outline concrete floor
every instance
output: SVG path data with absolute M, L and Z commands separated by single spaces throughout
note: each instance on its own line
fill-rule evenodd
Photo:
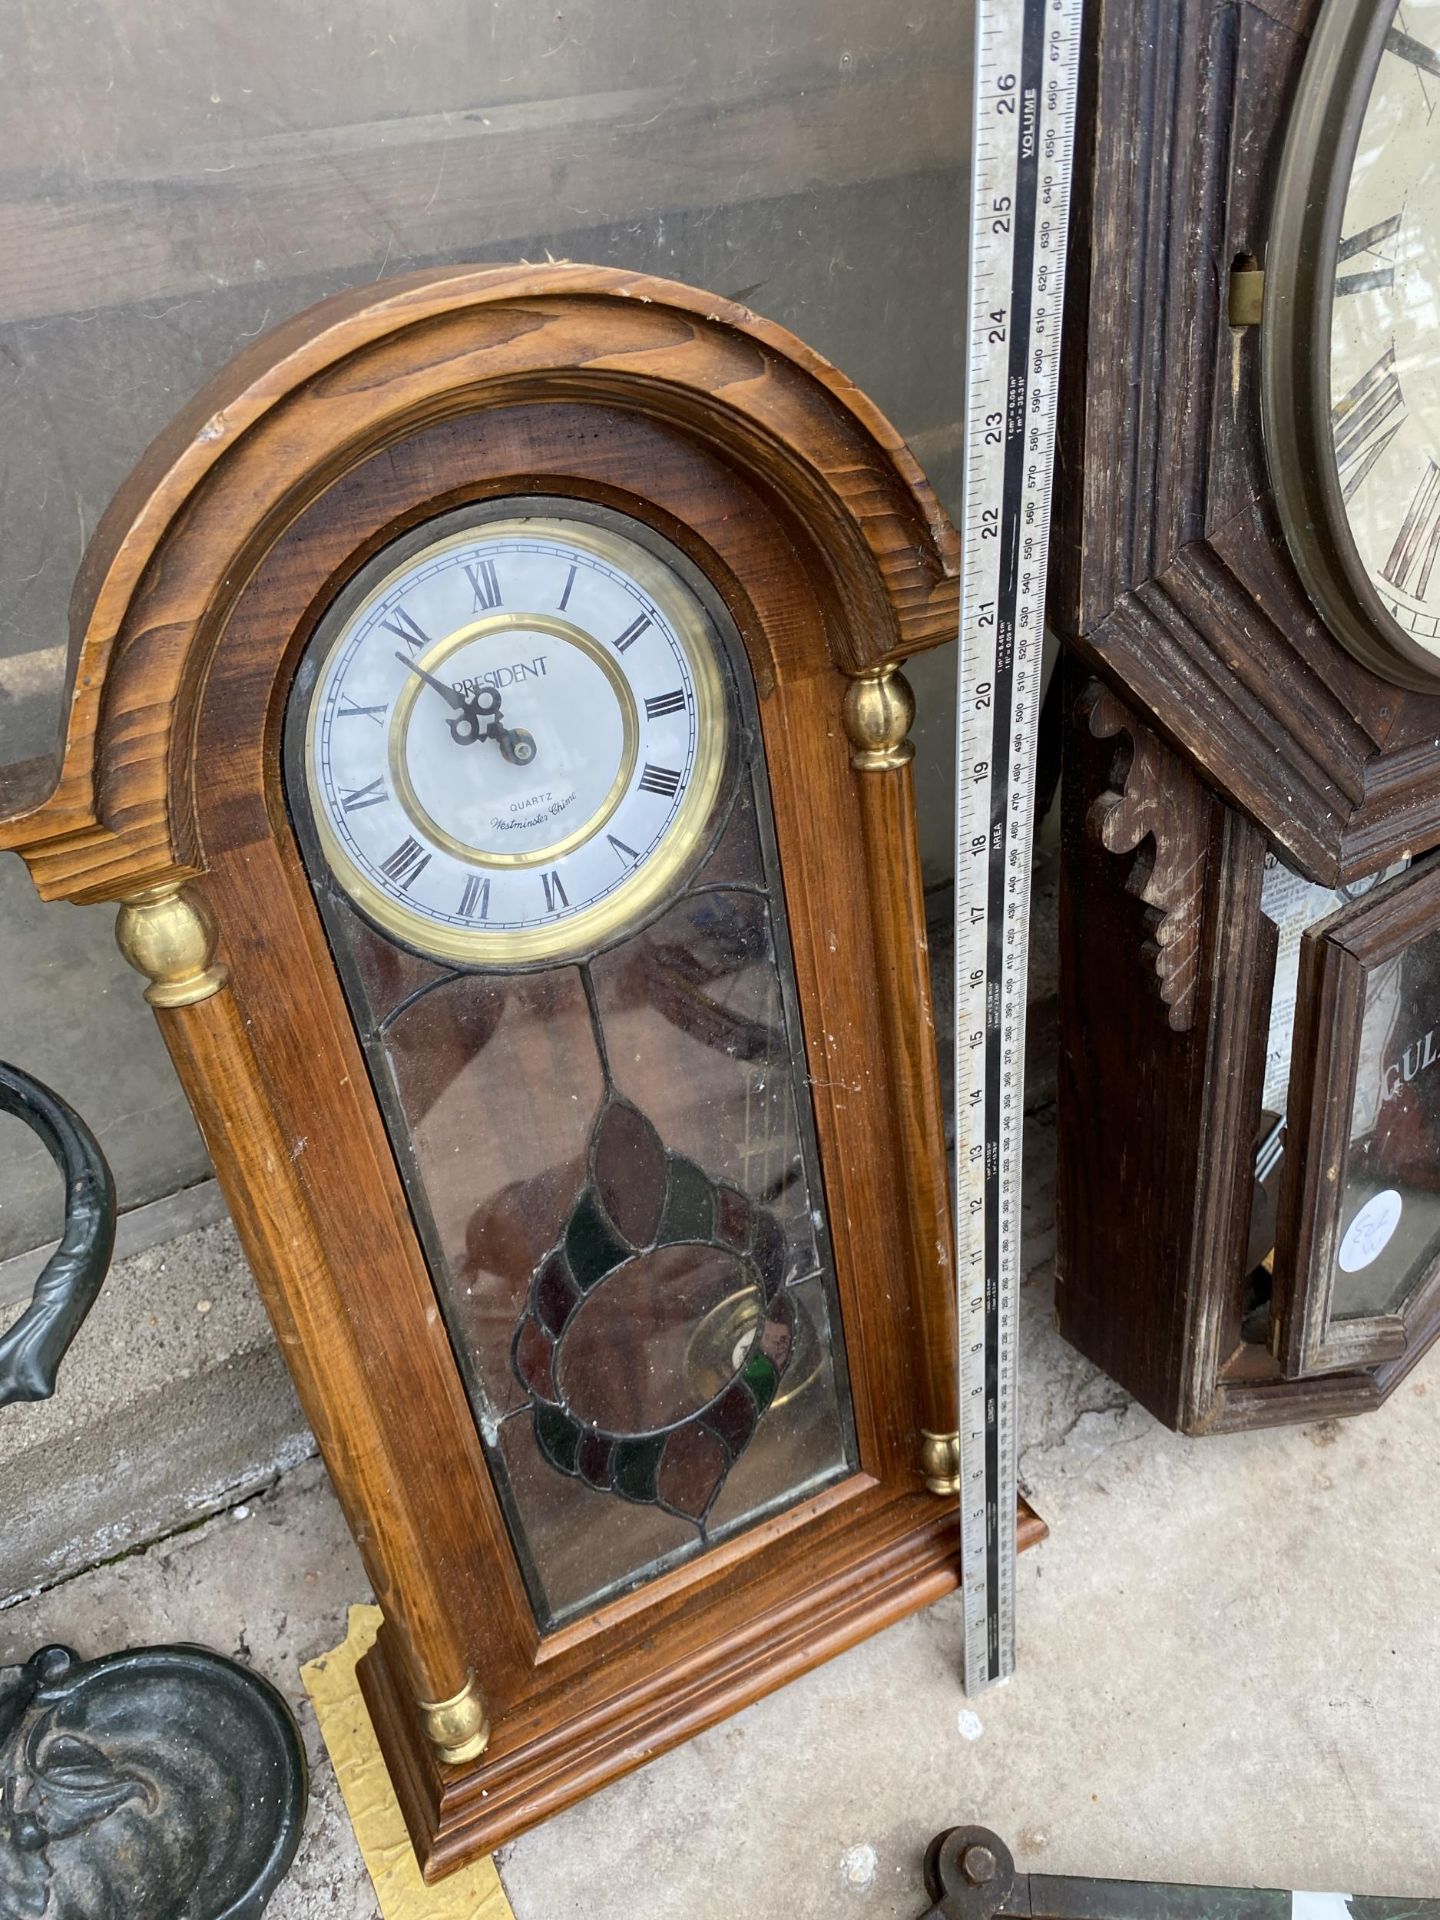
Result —
M 0 1408 L 0 1604 L 183 1529 L 218 1510 L 232 1507 L 316 1450 L 229 1219 L 115 1262 L 65 1364 L 53 1399 Z M 0 1307 L 0 1328 L 22 1310 L 14 1303 Z
M 922 1911 L 921 1858 L 930 1835 L 953 1822 L 980 1819 L 1008 1837 L 1021 1867 L 1039 1871 L 1440 1895 L 1440 1373 L 1426 1368 L 1379 1413 L 1361 1421 L 1195 1443 L 1168 1434 L 1057 1340 L 1048 1313 L 1052 1140 L 1044 1115 L 1031 1122 L 1021 1475 L 1053 1532 L 1020 1566 L 1020 1670 L 1008 1686 L 967 1702 L 958 1687 L 959 1609 L 951 1600 L 897 1627 L 515 1843 L 499 1862 L 518 1920 L 721 1920 L 742 1912 L 759 1920 L 906 1920 Z M 313 1808 L 300 1860 L 270 1910 L 275 1920 L 369 1920 L 376 1908 L 298 1680 L 298 1664 L 343 1637 L 346 1603 L 366 1596 L 358 1563 L 321 1470 L 310 1462 L 247 1505 L 0 1614 L 0 1665 L 58 1637 L 89 1653 L 158 1638 L 200 1639 L 251 1661 L 278 1681 L 298 1707 L 315 1759 Z

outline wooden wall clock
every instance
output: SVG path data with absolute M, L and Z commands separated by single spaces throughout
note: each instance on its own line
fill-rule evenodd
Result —
M 1440 101 L 1440 3 L 1390 0 L 1099 0 L 1089 11 L 1087 143 L 1072 276 L 1052 618 L 1071 649 L 1065 739 L 1059 1318 L 1063 1331 L 1167 1422 L 1193 1432 L 1366 1410 L 1392 1390 L 1440 1331 L 1429 1168 L 1440 1154 L 1425 1073 L 1433 1057 L 1435 869 L 1424 857 L 1440 843 Z
M 60 763 L 11 773 L 3 832 L 48 898 L 120 900 L 119 937 L 157 1011 L 386 1618 L 363 1682 L 426 1872 L 443 1872 L 957 1583 L 951 1232 L 900 660 L 955 634 L 956 538 L 896 433 L 839 374 L 781 330 L 707 294 L 614 271 L 565 265 L 479 269 L 400 281 L 325 303 L 239 357 L 148 452 L 94 537 L 75 593 L 70 705 Z

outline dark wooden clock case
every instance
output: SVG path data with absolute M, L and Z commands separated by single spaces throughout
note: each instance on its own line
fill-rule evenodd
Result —
M 1242 1335 L 1252 1177 L 1274 957 L 1274 929 L 1259 909 L 1266 849 L 1312 880 L 1337 886 L 1440 844 L 1440 698 L 1391 684 L 1355 661 L 1326 630 L 1304 593 L 1275 513 L 1261 438 L 1258 326 L 1230 324 L 1231 272 L 1264 266 L 1278 156 L 1317 5 L 1306 0 L 1090 0 L 1087 9 L 1049 615 L 1068 649 L 1064 730 L 1058 1317 L 1062 1332 L 1169 1425 L 1195 1433 L 1365 1411 L 1392 1391 L 1440 1328 L 1433 1300 L 1374 1363 L 1312 1372 L 1278 1318 L 1273 1347 Z M 1290 1284 L 1302 1294 L 1316 1276 L 1304 1270 Z M 1341 1099 L 1333 1084 L 1311 1098 Z
M 281 327 L 234 362 L 151 449 L 96 532 L 75 593 L 69 706 L 61 760 L 8 771 L 0 843 L 21 851 L 45 897 L 122 901 L 121 945 L 151 979 L 149 991 L 386 1619 L 361 1679 L 426 1873 L 444 1872 L 958 1583 L 952 1241 L 906 730 L 912 707 L 897 662 L 955 634 L 957 541 L 907 450 L 863 395 L 781 329 L 710 295 L 610 270 L 563 266 L 455 270 L 341 296 Z M 580 495 L 646 520 L 707 572 L 742 635 L 756 683 L 850 1364 L 860 1466 L 850 1477 L 556 1631 L 536 1630 L 283 799 L 279 734 L 287 686 L 309 631 L 345 580 L 406 527 L 468 501 L 524 492 Z M 473 1747 L 488 1709 L 486 1752 L 446 1765 L 436 1750 Z

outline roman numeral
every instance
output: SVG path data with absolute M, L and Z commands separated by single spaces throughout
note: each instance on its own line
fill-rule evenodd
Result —
M 1406 408 L 1394 364 L 1393 344 L 1332 408 L 1335 453 L 1345 501 L 1352 498 L 1403 423 Z
M 489 610 L 499 605 L 501 599 L 494 560 L 486 559 L 474 565 L 466 563 L 464 570 L 471 583 L 475 596 L 474 611 Z
M 619 839 L 612 833 L 607 833 L 607 840 L 623 865 L 636 862 L 638 856 L 635 850 Z
M 622 654 L 653 624 L 649 615 L 642 614 L 635 619 L 614 642 L 616 650 Z
M 1399 29 L 1391 28 L 1387 33 L 1385 44 L 1386 50 L 1395 54 L 1420 70 L 1440 77 L 1440 54 Z
M 1383 576 L 1399 589 L 1421 599 L 1425 599 L 1440 542 L 1440 468 L 1433 459 L 1428 461 L 1425 474 L 1416 488 L 1410 505 L 1382 571 Z
M 373 706 L 361 706 L 347 695 L 342 694 L 337 717 L 367 717 L 383 728 L 386 709 L 384 704 Z
M 678 789 L 682 777 L 679 771 L 647 764 L 638 785 L 638 790 L 666 797 L 673 797 Z
M 1384 242 L 1394 238 L 1401 224 L 1401 215 L 1397 213 L 1340 241 L 1337 251 L 1337 263 L 1345 262 L 1367 252 L 1374 253 Z M 1341 297 L 1379 288 L 1392 288 L 1394 284 L 1394 266 L 1387 265 L 1348 274 L 1337 274 L 1334 286 L 1335 297 Z
M 409 613 L 402 609 L 397 609 L 395 616 L 381 621 L 381 625 L 392 632 L 413 650 L 417 650 L 429 644 L 428 637 Z
M 554 871 L 541 875 L 544 892 L 546 912 L 555 912 L 559 906 L 568 907 L 569 903 L 559 873 Z
M 649 719 L 654 719 L 666 714 L 682 710 L 685 706 L 685 695 L 680 689 L 660 696 L 649 697 L 645 701 L 646 714 Z
M 459 909 L 460 917 L 468 919 L 488 919 L 491 880 L 487 877 L 472 876 L 467 877 L 462 892 Z
M 407 891 L 414 881 L 430 862 L 431 854 L 423 849 L 413 837 L 408 837 L 383 861 L 381 869 L 387 876 L 398 883 L 401 891 Z
M 341 799 L 344 811 L 349 812 L 383 802 L 386 798 L 384 776 L 380 775 L 362 788 L 349 792 L 342 792 Z
M 558 604 L 558 610 L 564 611 L 568 606 L 570 596 L 577 574 L 577 564 L 572 564 L 569 568 L 564 588 Z

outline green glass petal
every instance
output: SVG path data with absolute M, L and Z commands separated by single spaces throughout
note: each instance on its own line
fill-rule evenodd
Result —
M 576 1422 L 563 1412 L 542 1402 L 535 1404 L 535 1420 L 537 1437 L 544 1453 L 562 1472 L 575 1473 L 581 1430 Z
M 657 1473 L 664 1446 L 664 1436 L 627 1439 L 620 1442 L 615 1447 L 612 1484 L 615 1490 L 636 1501 L 654 1501 Z
M 709 1178 L 694 1162 L 672 1154 L 664 1215 L 657 1236 L 657 1243 L 662 1245 L 693 1241 L 709 1241 L 714 1233 L 715 1189 Z
M 582 1292 L 588 1291 L 607 1273 L 631 1255 L 631 1249 L 617 1238 L 609 1226 L 591 1191 L 587 1188 L 574 1207 L 567 1230 L 565 1248 L 571 1274 Z
M 742 1369 L 742 1377 L 754 1396 L 762 1414 L 766 1409 L 775 1393 L 778 1382 L 778 1372 L 772 1360 L 765 1353 L 753 1352 Z

